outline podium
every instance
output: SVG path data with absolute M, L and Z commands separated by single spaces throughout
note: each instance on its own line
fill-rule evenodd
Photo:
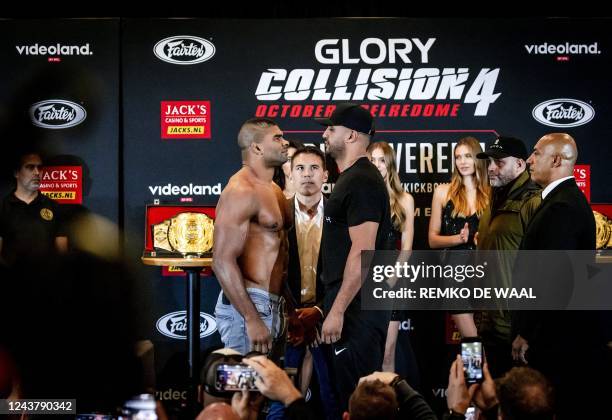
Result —
M 195 405 L 198 400 L 197 396 L 200 374 L 200 290 L 201 270 L 212 265 L 212 252 L 192 253 L 169 252 L 161 251 L 154 247 L 154 225 L 185 212 L 204 214 L 214 219 L 215 207 L 183 206 L 151 205 L 147 207 L 145 226 L 145 250 L 141 259 L 142 263 L 149 266 L 170 267 L 178 267 L 186 273 L 187 280 L 185 302 L 187 326 L 188 382 L 188 404 L 195 404 L 191 408 L 196 409 Z

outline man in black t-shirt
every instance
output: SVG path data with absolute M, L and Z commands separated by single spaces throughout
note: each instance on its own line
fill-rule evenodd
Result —
M 61 225 L 59 205 L 39 192 L 41 177 L 42 161 L 40 155 L 33 153 L 22 155 L 14 171 L 16 182 L 16 189 L 5 197 L 0 204 L 0 260 L 8 265 L 13 265 L 19 262 L 25 264 L 38 261 L 42 258 L 49 257 L 58 251 L 62 252 L 67 250 L 68 242 Z
M 366 150 L 374 131 L 374 121 L 368 111 L 355 104 L 346 103 L 338 105 L 329 119 L 316 119 L 320 124 L 328 126 L 323 136 L 328 154 L 336 161 L 340 174 L 325 208 L 321 248 L 322 260 L 322 281 L 324 285 L 324 311 L 326 316 L 322 328 L 322 340 L 332 346 L 333 369 L 335 382 L 340 398 L 341 408 L 346 409 L 349 397 L 357 385 L 359 378 L 381 369 L 387 330 L 391 311 L 362 311 L 359 292 L 361 287 L 361 251 L 388 249 L 391 225 L 388 193 L 384 181 L 376 167 L 367 159 Z

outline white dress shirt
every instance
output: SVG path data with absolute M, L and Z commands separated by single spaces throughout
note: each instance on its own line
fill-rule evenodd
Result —
M 542 199 L 545 199 L 548 194 L 561 183 L 566 180 L 571 178 L 575 178 L 573 176 L 569 176 L 557 180 L 550 183 L 547 187 L 543 189 L 542 193 Z

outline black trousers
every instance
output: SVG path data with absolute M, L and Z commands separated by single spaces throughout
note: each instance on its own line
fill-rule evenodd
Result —
M 360 378 L 376 371 L 381 371 L 387 331 L 391 313 L 390 311 L 361 311 L 360 304 L 354 300 L 345 313 L 341 339 L 332 345 L 332 380 L 339 399 L 339 407 L 341 411 L 348 410 L 348 403 L 350 396 L 355 389 Z M 326 308 L 332 308 L 330 303 Z

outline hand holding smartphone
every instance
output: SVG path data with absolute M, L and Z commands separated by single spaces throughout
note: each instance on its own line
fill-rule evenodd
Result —
M 258 391 L 254 381 L 258 376 L 254 369 L 242 363 L 239 364 L 221 364 L 217 366 L 215 388 L 219 391 L 239 391 L 243 390 L 252 391 Z
M 463 368 L 467 384 L 481 383 L 483 380 L 483 365 L 484 361 L 483 354 L 483 345 L 480 337 L 466 337 L 461 340 L 461 356 L 463 363 Z

